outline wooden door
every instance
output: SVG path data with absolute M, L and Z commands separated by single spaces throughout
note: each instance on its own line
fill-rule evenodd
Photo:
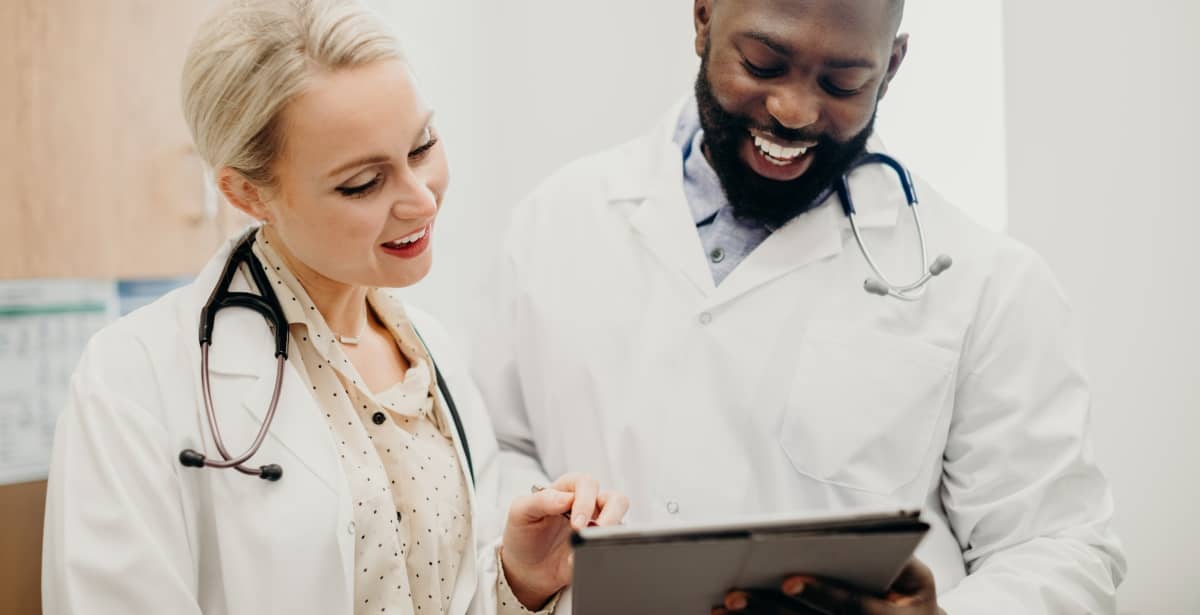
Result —
M 201 162 L 192 149 L 180 105 L 180 75 L 186 47 L 209 6 L 208 0 L 6 0 L 0 3 L 0 131 L 5 143 L 0 150 L 0 199 L 4 213 L 0 228 L 0 278 L 61 277 L 136 277 L 185 274 L 195 272 L 221 239 L 223 208 L 205 202 Z
M 130 278 L 195 274 L 227 231 L 228 206 L 205 205 L 201 163 L 192 150 L 180 105 L 180 74 L 186 48 L 210 4 L 207 0 L 0 0 L 0 279 L 56 277 Z M 18 615 L 40 613 L 40 567 L 45 481 L 0 486 L 0 613 Z

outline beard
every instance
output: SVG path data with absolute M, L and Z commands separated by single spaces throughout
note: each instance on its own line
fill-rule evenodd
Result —
M 823 202 L 831 186 L 865 150 L 866 143 L 873 130 L 878 102 L 866 127 L 847 141 L 838 141 L 828 135 L 787 128 L 772 119 L 772 126 L 759 126 L 750 118 L 726 111 L 717 101 L 708 78 L 708 53 L 705 49 L 695 89 L 701 126 L 704 131 L 703 143 L 710 163 L 718 177 L 735 217 L 745 223 L 776 229 Z M 790 181 L 776 181 L 760 176 L 743 161 L 739 151 L 752 128 L 789 142 L 806 141 L 818 143 L 810 151 L 813 159 L 808 169 L 799 177 Z

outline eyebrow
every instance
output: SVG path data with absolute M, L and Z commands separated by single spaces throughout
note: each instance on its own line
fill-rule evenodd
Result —
M 740 36 L 759 42 L 781 55 L 790 56 L 794 55 L 793 50 L 785 44 L 760 31 L 751 31 L 740 34 Z M 829 68 L 836 69 L 863 68 L 871 69 L 875 68 L 875 62 L 868 58 L 854 57 L 847 57 L 843 58 L 834 58 L 826 60 L 824 64 Z
M 374 154 L 355 159 L 345 164 L 341 165 L 329 173 L 328 177 L 332 178 L 346 171 L 357 167 L 383 163 L 389 161 L 391 157 L 383 154 Z M 435 111 L 431 110 L 426 113 L 425 119 L 422 125 L 422 133 L 431 126 L 434 113 Z

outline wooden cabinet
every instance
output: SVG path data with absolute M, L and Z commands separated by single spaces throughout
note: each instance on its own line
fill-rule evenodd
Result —
M 0 278 L 61 277 L 139 277 L 195 273 L 225 234 L 231 218 L 228 206 L 206 201 L 200 160 L 194 153 L 180 106 L 180 73 L 187 46 L 211 3 L 206 0 L 5 0 L 0 3 L 0 187 Z

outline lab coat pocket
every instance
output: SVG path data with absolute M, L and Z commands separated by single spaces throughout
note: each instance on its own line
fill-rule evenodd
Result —
M 780 433 L 780 443 L 796 470 L 822 482 L 887 495 L 910 483 L 933 453 L 929 451 L 943 406 L 951 389 L 956 353 L 917 339 L 833 323 L 813 322 L 800 345 L 795 377 L 790 390 Z

